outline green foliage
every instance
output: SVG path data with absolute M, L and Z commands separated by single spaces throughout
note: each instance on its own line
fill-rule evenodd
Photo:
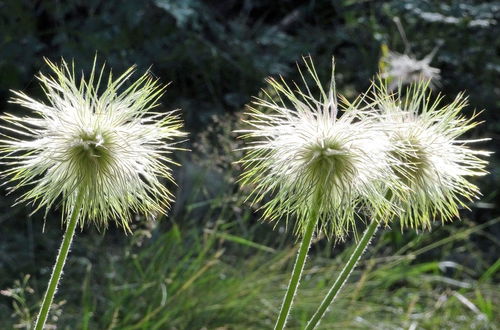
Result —
M 150 231 L 152 238 L 145 238 L 144 232 L 134 235 L 122 249 L 113 248 L 114 243 L 104 239 L 96 243 L 96 251 L 102 251 L 93 262 L 72 263 L 60 292 L 53 318 L 61 328 L 69 327 L 85 329 L 105 328 L 124 329 L 213 329 L 217 327 L 255 329 L 269 328 L 277 312 L 296 248 L 272 249 L 270 243 L 260 237 L 244 237 L 239 229 L 224 230 L 222 226 L 231 223 L 231 212 L 224 214 L 227 220 L 212 229 L 174 226 L 166 231 L 156 228 Z M 464 244 L 464 238 L 482 237 L 499 219 L 495 219 L 486 224 L 454 229 L 447 233 L 444 226 L 422 239 L 405 235 L 406 244 L 400 249 L 391 243 L 391 231 L 382 231 L 376 240 L 369 255 L 353 273 L 353 278 L 338 299 L 336 307 L 322 321 L 321 328 L 368 328 L 370 324 L 377 324 L 385 328 L 411 327 L 426 328 L 470 328 L 493 329 L 500 319 L 494 309 L 500 301 L 500 297 L 491 279 L 476 280 L 485 269 L 481 266 L 449 261 L 446 251 L 454 251 L 460 247 L 463 253 L 472 253 L 476 247 L 473 243 Z M 334 258 L 315 256 L 309 260 L 289 325 L 291 329 L 298 329 L 304 326 L 317 304 L 317 297 L 323 297 L 351 251 L 336 247 Z M 23 280 L 14 282 L 14 288 L 2 291 L 15 305 L 12 317 L 2 317 L 2 328 L 28 323 L 37 303 L 27 275 Z M 434 252 L 436 262 L 422 256 Z M 82 237 L 83 243 L 88 244 L 93 237 Z M 320 244 L 316 242 L 314 249 L 320 248 Z M 73 296 L 64 303 L 63 298 Z
M 431 52 L 436 45 L 443 44 L 432 63 L 442 69 L 444 93 L 448 96 L 466 89 L 472 94 L 471 100 L 477 107 L 490 109 L 498 105 L 498 91 L 494 89 L 500 66 L 496 53 L 499 43 L 497 36 L 498 28 L 494 21 L 499 16 L 499 7 L 493 3 L 476 4 L 470 1 L 458 1 L 448 5 L 436 0 L 395 0 L 379 3 L 352 0 L 303 2 L 291 1 L 277 3 L 257 0 L 243 2 L 232 0 L 211 4 L 199 0 L 177 1 L 166 0 L 144 1 L 53 1 L 5 0 L 3 4 L 0 25 L 2 44 L 0 51 L 0 97 L 6 98 L 8 89 L 31 88 L 31 76 L 42 67 L 42 55 L 57 61 L 60 55 L 90 68 L 95 52 L 104 57 L 114 70 L 122 71 L 134 63 L 142 70 L 152 66 L 153 72 L 165 80 L 174 82 L 170 91 L 177 99 L 173 103 L 189 111 L 188 122 L 198 128 L 214 113 L 237 109 L 253 95 L 266 76 L 279 73 L 295 79 L 293 64 L 303 55 L 310 54 L 321 60 L 317 62 L 322 81 L 328 73 L 330 55 L 335 54 L 338 64 L 338 86 L 353 85 L 359 91 L 364 90 L 368 80 L 377 72 L 381 44 L 388 44 L 390 49 L 403 53 L 404 45 L 392 19 L 396 16 L 400 17 L 415 55 L 421 58 Z

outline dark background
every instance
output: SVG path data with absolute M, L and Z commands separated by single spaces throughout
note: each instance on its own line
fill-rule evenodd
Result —
M 238 158 L 233 130 L 237 128 L 237 120 L 246 103 L 263 88 L 266 76 L 282 75 L 288 80 L 298 80 L 296 65 L 304 55 L 312 55 L 321 78 L 328 79 L 331 56 L 335 56 L 337 88 L 350 99 L 367 89 L 377 71 L 383 45 L 403 53 L 405 46 L 393 20 L 396 16 L 400 19 L 408 37 L 413 55 L 420 59 L 441 45 L 431 65 L 441 69 L 441 84 L 438 90 L 452 99 L 460 90 L 469 95 L 468 116 L 475 110 L 484 110 L 479 119 L 485 122 L 468 137 L 490 137 L 491 141 L 477 146 L 497 153 L 500 134 L 500 28 L 500 2 L 419 0 L 391 1 L 273 1 L 257 0 L 235 1 L 166 0 L 144 1 L 54 1 L 0 0 L 0 108 L 5 112 L 18 112 L 19 108 L 7 102 L 12 90 L 21 90 L 38 99 L 44 99 L 34 74 L 50 72 L 42 58 L 74 60 L 77 67 L 88 73 L 95 55 L 117 74 L 136 63 L 140 72 L 150 69 L 163 83 L 171 82 L 162 101 L 162 110 L 180 109 L 191 139 L 185 146 L 194 152 L 175 155 L 184 166 L 176 171 L 178 197 L 171 216 L 152 232 L 155 236 L 171 229 L 173 225 L 183 227 L 204 226 L 210 210 L 234 206 L 240 230 L 248 237 L 258 232 L 258 241 L 276 247 L 292 243 L 293 239 L 287 235 L 278 243 L 272 239 L 272 226 L 257 222 L 258 214 L 240 210 L 250 207 L 242 201 L 235 178 L 240 171 L 232 162 Z M 28 216 L 31 207 L 12 205 L 16 197 L 8 195 L 0 198 L 0 290 L 9 287 L 24 273 L 43 278 L 38 285 L 42 288 L 58 245 L 61 232 L 58 211 L 50 213 L 42 234 L 43 215 Z M 472 212 L 466 212 L 466 226 L 483 224 L 500 215 L 498 208 L 500 179 L 498 153 L 490 158 L 489 175 L 477 181 L 483 194 L 482 201 L 471 206 Z M 82 242 L 71 253 L 87 256 L 93 262 L 100 253 L 92 249 L 97 238 L 107 241 L 111 250 L 131 239 L 112 226 L 105 235 L 89 228 L 82 233 Z M 478 267 L 486 268 L 497 260 L 499 227 L 497 223 L 488 229 L 494 241 L 471 237 L 482 261 Z M 396 246 L 409 237 L 390 233 L 388 243 Z M 5 299 L 0 311 L 7 315 L 11 312 L 9 300 Z M 135 225 L 142 230 L 148 226 L 139 219 Z M 209 200 L 211 207 L 198 206 Z M 459 221 L 448 226 L 462 226 Z M 459 261 L 468 263 L 467 255 Z

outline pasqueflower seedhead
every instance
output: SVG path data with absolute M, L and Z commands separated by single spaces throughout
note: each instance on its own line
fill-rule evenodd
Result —
M 389 87 L 390 90 L 394 90 L 399 86 L 406 85 L 422 81 L 430 81 L 432 86 L 439 84 L 440 76 L 440 69 L 431 66 L 430 64 L 435 53 L 433 52 L 420 60 L 411 55 L 397 53 L 399 52 L 388 51 L 382 58 L 384 70 L 381 74 L 383 78 L 391 80 Z
M 103 228 L 112 220 L 127 229 L 131 213 L 141 213 L 150 216 L 165 212 L 171 199 L 171 192 L 161 183 L 161 178 L 172 180 L 169 154 L 174 150 L 177 139 L 186 136 L 180 130 L 182 123 L 175 112 L 157 113 L 149 111 L 158 105 L 158 101 L 165 89 L 147 72 L 134 82 L 129 83 L 135 69 L 131 67 L 117 78 L 105 74 L 105 68 L 97 69 L 95 60 L 91 75 L 77 80 L 74 65 L 69 65 L 63 60 L 60 66 L 46 59 L 52 75 L 39 74 L 38 78 L 47 98 L 47 102 L 41 102 L 15 90 L 15 97 L 9 101 L 30 110 L 29 116 L 3 114 L 1 127 L 5 132 L 0 142 L 0 151 L 3 163 L 9 167 L 1 173 L 12 184 L 11 190 L 26 187 L 18 202 L 32 202 L 37 210 L 46 206 L 47 210 L 55 204 L 61 204 L 65 214 L 70 214 L 77 195 L 81 193 L 84 202 L 79 217 L 80 225 L 90 220 Z
M 428 82 L 419 82 L 408 87 L 404 97 L 388 93 L 386 86 L 382 83 L 377 89 L 375 96 L 379 111 L 377 115 L 382 125 L 387 128 L 386 133 L 389 137 L 392 147 L 390 154 L 395 161 L 392 166 L 402 185 L 395 189 L 392 200 L 400 210 L 399 215 L 403 227 L 426 228 L 430 226 L 430 221 L 436 218 L 446 221 L 458 216 L 458 209 L 466 206 L 466 202 L 478 197 L 480 193 L 477 186 L 468 181 L 468 177 L 485 175 L 487 162 L 483 159 L 489 152 L 471 148 L 471 144 L 487 139 L 461 139 L 461 135 L 473 128 L 479 123 L 475 121 L 476 115 L 466 119 L 462 112 L 468 101 L 461 93 L 451 103 L 443 105 L 442 96 L 438 95 L 435 99 L 431 98 Z
M 341 238 L 352 228 L 359 206 L 364 205 L 377 208 L 382 206 L 380 202 L 384 199 L 378 185 L 388 177 L 388 162 L 387 158 L 388 140 L 382 131 L 373 129 L 374 121 L 359 121 L 357 105 L 362 104 L 359 100 L 353 103 L 344 102 L 340 112 L 336 94 L 333 68 L 330 86 L 324 90 L 311 59 L 304 59 L 308 75 L 306 76 L 300 71 L 304 85 L 302 89 L 294 83 L 294 90 L 283 80 L 267 79 L 273 92 L 266 92 L 264 97 L 256 99 L 246 114 L 248 129 L 240 131 L 247 144 L 245 148 L 246 154 L 242 160 L 244 171 L 241 179 L 242 183 L 253 187 L 253 201 L 263 202 L 264 218 L 271 220 L 293 216 L 297 219 L 296 234 L 302 234 L 307 224 L 307 215 L 312 207 L 319 208 L 319 229 L 329 236 L 333 234 L 337 238 Z M 314 84 L 308 84 L 307 78 L 311 79 Z M 317 91 L 318 97 L 313 96 Z

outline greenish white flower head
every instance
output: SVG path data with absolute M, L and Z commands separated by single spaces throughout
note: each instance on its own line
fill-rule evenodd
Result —
M 247 143 L 245 156 L 242 160 L 244 171 L 241 182 L 254 187 L 252 195 L 255 202 L 263 202 L 264 218 L 271 220 L 293 216 L 297 217 L 296 234 L 302 234 L 307 226 L 307 214 L 314 208 L 319 208 L 319 229 L 329 235 L 333 234 L 337 238 L 342 238 L 353 226 L 358 206 L 365 205 L 371 208 L 383 207 L 384 196 L 379 184 L 390 177 L 387 155 L 389 143 L 383 131 L 373 129 L 374 121 L 359 121 L 357 106 L 360 102 L 353 104 L 344 103 L 344 111 L 339 111 L 335 87 L 333 70 L 329 88 L 325 91 L 320 82 L 312 61 L 304 58 L 308 73 L 314 84 L 309 86 L 305 76 L 301 74 L 305 86 L 302 91 L 296 84 L 293 91 L 283 80 L 267 79 L 273 90 L 264 97 L 255 100 L 246 115 L 249 128 L 241 131 Z M 319 97 L 313 97 L 313 91 L 318 93 Z M 272 197 L 267 202 L 266 196 Z
M 394 194 L 392 200 L 400 210 L 399 215 L 403 227 L 428 228 L 432 219 L 439 218 L 444 222 L 458 216 L 458 209 L 466 206 L 466 202 L 475 199 L 480 193 L 478 187 L 468 181 L 468 177 L 485 175 L 487 162 L 481 158 L 490 154 L 489 152 L 471 149 L 470 145 L 475 142 L 483 141 L 486 139 L 461 139 L 460 136 L 476 126 L 475 117 L 469 118 L 463 116 L 462 111 L 467 104 L 467 99 L 460 93 L 451 103 L 443 105 L 442 96 L 438 96 L 432 101 L 428 82 L 421 82 L 410 86 L 406 91 L 405 97 L 388 93 L 384 84 L 380 85 L 375 93 L 379 110 L 377 115 L 382 124 L 388 128 L 386 132 L 392 144 L 391 156 L 397 161 L 393 163 L 393 169 L 403 184 L 395 190 L 397 198 Z
M 29 116 L 3 115 L 1 128 L 6 132 L 0 142 L 0 151 L 3 162 L 9 167 L 1 173 L 8 179 L 8 183 L 13 183 L 12 191 L 25 186 L 27 191 L 19 198 L 19 202 L 30 202 L 35 205 L 37 210 L 43 207 L 47 209 L 60 202 L 66 214 L 70 213 L 79 192 L 83 195 L 84 202 L 80 214 L 80 226 L 86 221 L 93 221 L 99 226 L 106 226 L 111 219 L 126 229 L 132 213 L 141 213 L 150 216 L 165 212 L 168 208 L 172 195 L 162 183 L 160 177 L 172 181 L 170 153 L 174 150 L 177 139 L 186 136 L 180 130 L 182 123 L 175 112 L 157 113 L 149 111 L 158 105 L 158 101 L 165 89 L 147 72 L 134 82 L 128 83 L 134 72 L 133 66 L 117 78 L 105 74 L 104 66 L 97 71 L 95 61 L 92 71 L 87 80 L 83 76 L 77 81 L 73 65 L 69 65 L 63 60 L 59 66 L 46 59 L 53 75 L 41 74 L 37 77 L 47 97 L 47 102 L 40 102 L 21 92 L 14 92 L 15 96 L 10 102 L 23 106 L 31 112 Z

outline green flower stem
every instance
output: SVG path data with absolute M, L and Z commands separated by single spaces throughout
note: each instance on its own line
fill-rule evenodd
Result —
M 362 255 L 378 228 L 378 224 L 376 221 L 372 221 L 365 231 L 361 239 L 340 274 L 314 314 L 307 324 L 304 330 L 310 330 L 315 328 L 319 323 L 329 306 L 335 299 Z
M 35 324 L 35 330 L 42 330 L 48 317 L 49 312 L 62 272 L 74 235 L 78 220 L 79 215 L 83 201 L 83 193 L 79 192 L 75 202 L 69 222 L 67 223 L 67 227 L 61 245 L 49 282 L 47 290 L 45 293 L 41 308 Z
M 298 252 L 286 294 L 284 298 L 278 319 L 274 328 L 276 330 L 282 330 L 286 323 L 292 304 L 295 294 L 297 290 L 310 246 L 315 228 L 318 221 L 318 214 L 319 206 L 318 204 L 319 198 L 315 196 L 309 217 L 309 221 Z

